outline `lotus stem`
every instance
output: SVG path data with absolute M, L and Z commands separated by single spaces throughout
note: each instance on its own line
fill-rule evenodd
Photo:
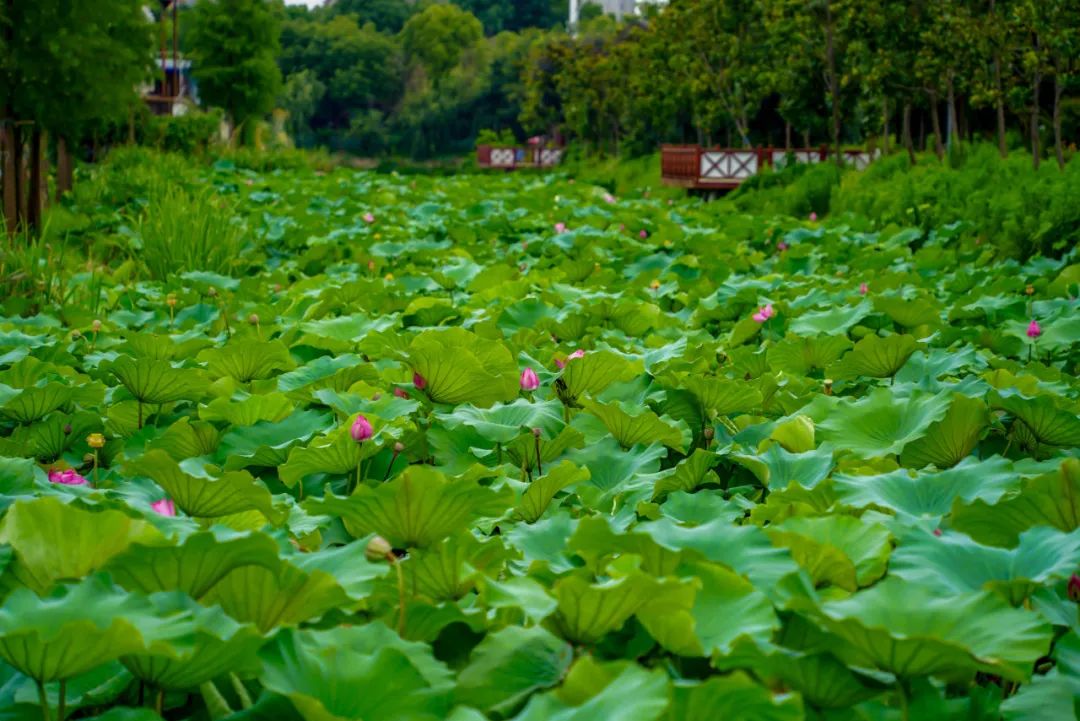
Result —
M 229 676 L 233 689 L 240 701 L 242 709 L 249 709 L 253 704 L 251 697 L 246 688 L 235 673 L 230 672 Z
M 157 715 L 163 717 L 165 692 L 164 689 L 159 687 L 155 699 L 155 711 Z
M 95 448 L 93 451 L 93 468 L 94 486 L 100 486 L 99 469 L 98 450 Z
M 534 433 L 535 443 L 535 448 L 537 457 L 536 461 L 537 463 L 538 475 L 543 475 L 542 467 L 541 452 L 541 440 L 540 436 L 537 432 L 535 435 Z
M 391 460 L 384 474 L 383 482 L 387 481 L 392 471 L 394 465 L 398 456 L 399 456 L 399 452 L 395 449 L 392 456 Z
M 497 465 L 501 467 L 503 460 L 502 444 L 498 442 L 496 443 L 497 461 Z
M 400 561 L 391 550 L 387 555 L 387 559 L 395 568 L 397 575 L 399 599 L 399 606 L 398 629 L 399 636 L 404 638 L 406 617 L 406 592 L 404 576 Z
M 59 697 L 58 706 L 57 721 L 64 721 L 66 713 L 66 679 L 59 682 Z
M 138 429 L 142 429 L 143 425 L 143 404 L 141 400 L 137 400 L 138 416 Z
M 904 683 L 901 679 L 897 679 L 896 687 L 900 705 L 901 721 L 910 721 L 910 710 L 908 700 L 908 695 Z
M 36 681 L 38 691 L 39 701 L 42 711 L 42 716 L 45 721 L 51 721 L 51 712 L 44 684 L 41 680 Z

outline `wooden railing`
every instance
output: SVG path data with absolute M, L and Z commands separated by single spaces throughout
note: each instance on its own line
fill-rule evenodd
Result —
M 664 145 L 661 149 L 661 176 L 665 184 L 698 189 L 729 189 L 737 187 L 744 181 L 767 167 L 781 167 L 791 160 L 801 163 L 816 163 L 828 161 L 832 152 L 825 145 L 818 148 L 796 148 L 787 150 L 780 148 L 705 148 L 695 145 Z M 878 156 L 878 151 L 844 150 L 845 163 L 862 170 Z
M 476 152 L 477 163 L 481 168 L 512 169 L 526 167 L 552 167 L 557 165 L 561 162 L 563 155 L 563 148 L 557 147 L 523 147 L 479 145 Z

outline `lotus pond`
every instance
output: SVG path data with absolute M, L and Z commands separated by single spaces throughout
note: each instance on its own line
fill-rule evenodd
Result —
M 70 235 L 63 260 L 54 246 L 29 291 L 10 279 L 0 324 L 0 718 L 367 720 L 748 721 L 1080 718 L 1080 417 L 1079 258 L 1004 260 L 960 224 L 931 231 L 741 216 L 721 205 L 639 192 L 622 196 L 557 175 L 402 176 L 351 171 L 253 171 L 225 163 L 174 170 L 109 166 L 63 212 Z M 151 171 L 177 187 L 166 192 L 136 180 Z

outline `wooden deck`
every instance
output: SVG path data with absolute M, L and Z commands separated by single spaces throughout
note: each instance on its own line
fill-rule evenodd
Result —
M 779 148 L 706 148 L 695 145 L 664 145 L 661 149 L 661 170 L 662 180 L 665 184 L 699 190 L 729 190 L 737 187 L 744 181 L 769 167 L 783 167 L 787 162 L 808 163 L 827 162 L 832 154 L 828 147 L 783 149 Z M 859 170 L 864 169 L 879 155 L 879 151 L 844 150 L 845 162 Z

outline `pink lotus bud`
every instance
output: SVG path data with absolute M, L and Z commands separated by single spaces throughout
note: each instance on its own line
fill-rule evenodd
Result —
M 868 292 L 868 285 L 865 281 L 859 284 L 859 293 L 862 295 L 866 295 Z
M 558 358 L 554 358 L 554 362 L 557 368 L 561 370 L 565 368 L 566 363 Z
M 409 397 L 407 392 L 403 388 L 395 387 L 393 391 L 394 396 L 401 398 L 407 399 Z
M 772 304 L 767 304 L 767 305 L 758 309 L 752 316 L 753 320 L 758 323 L 763 323 L 775 315 Z
M 812 222 L 816 222 L 818 219 L 818 215 L 816 214 L 817 213 L 812 211 L 809 216 L 809 220 Z
M 648 234 L 647 230 L 643 229 L 639 231 L 639 237 L 643 239 L 644 239 L 648 238 Z
M 785 241 L 782 240 L 777 242 L 777 249 L 782 252 L 787 250 L 789 247 Z
M 572 359 L 583 358 L 586 352 L 582 349 L 577 349 L 567 356 L 567 361 Z
M 1067 595 L 1074 603 L 1080 603 L 1080 575 L 1073 573 L 1070 577 L 1067 586 Z
M 375 216 L 371 212 L 367 212 L 362 216 L 365 223 L 371 224 L 375 222 Z
M 360 413 L 350 427 L 350 434 L 353 440 L 360 443 L 371 438 L 373 434 L 373 429 L 371 424 L 365 416 Z
M 65 485 L 86 485 L 88 481 L 73 469 L 68 469 L 61 471 L 50 471 L 48 477 L 50 482 Z
M 1041 328 L 1036 319 L 1032 319 L 1027 329 L 1026 333 L 1029 338 L 1036 339 L 1042 334 Z
M 934 529 L 933 534 L 933 535 L 937 537 L 941 537 L 942 536 L 942 532 L 940 528 L 936 529 Z
M 535 390 L 540 386 L 539 379 L 535 371 L 530 367 L 526 367 L 522 372 L 520 378 L 520 386 L 523 391 L 530 392 Z
M 615 197 L 610 193 L 605 193 L 603 197 L 605 202 L 609 204 L 615 204 L 617 201 Z
M 426 379 L 419 373 L 414 371 L 413 378 L 413 383 L 416 388 L 420 390 L 424 389 L 426 387 L 427 383 Z
M 562 233 L 566 232 L 567 228 L 566 224 L 562 222 L 555 223 L 554 229 L 556 233 Z
M 171 517 L 177 516 L 174 502 L 171 499 L 165 498 L 150 504 L 153 511 L 161 515 Z

